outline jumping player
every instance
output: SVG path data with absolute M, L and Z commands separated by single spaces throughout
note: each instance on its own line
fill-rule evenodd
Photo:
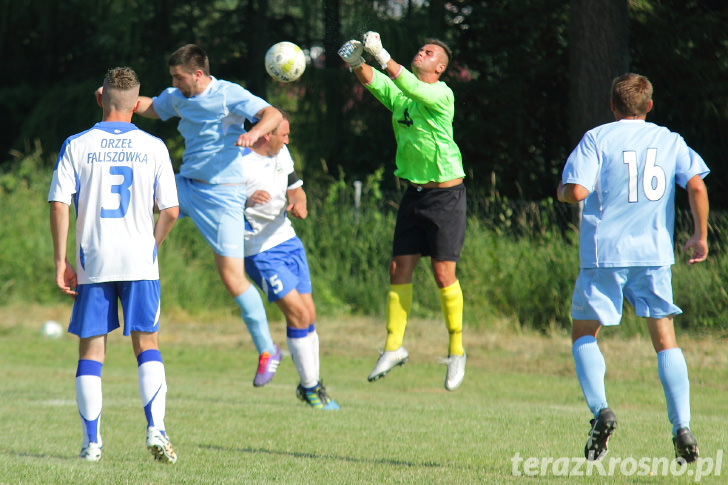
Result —
M 185 140 L 185 152 L 177 179 L 181 214 L 190 216 L 205 239 L 213 249 L 216 266 L 224 285 L 238 306 L 259 355 L 258 366 L 253 382 L 254 386 L 263 386 L 273 378 L 282 357 L 270 334 L 264 306 L 259 293 L 246 278 L 244 272 L 244 249 L 243 214 L 245 203 L 245 180 L 242 158 L 256 140 L 276 127 L 281 119 L 280 113 L 266 102 L 237 84 L 210 76 L 209 58 L 199 46 L 189 44 L 180 48 L 171 55 L 168 62 L 173 85 L 154 98 L 140 97 L 141 105 L 136 114 L 146 117 L 163 119 L 179 118 L 178 130 Z M 258 122 L 247 132 L 244 127 L 245 119 Z
M 466 191 L 463 183 L 464 173 L 460 151 L 453 138 L 454 98 L 452 91 L 440 78 L 452 58 L 449 47 L 435 39 L 427 40 L 412 60 L 412 73 L 396 62 L 383 47 L 378 32 L 367 32 L 362 41 L 350 40 L 340 48 L 339 55 L 350 67 L 359 81 L 392 113 L 392 124 L 397 143 L 395 175 L 409 183 L 399 207 L 393 241 L 393 255 L 390 265 L 390 286 L 387 301 L 387 335 L 384 350 L 367 380 L 374 381 L 383 377 L 394 367 L 406 363 L 409 356 L 402 343 L 412 303 L 412 274 L 421 257 L 430 256 L 435 281 L 439 289 L 441 304 L 449 337 L 447 372 L 444 385 L 447 390 L 454 391 L 461 385 L 465 373 L 466 355 L 462 344 L 463 296 L 456 274 L 456 266 L 465 239 L 466 207 Z M 380 73 L 364 62 L 362 51 L 368 52 L 387 74 Z
M 329 397 L 319 377 L 319 340 L 315 325 L 316 310 L 312 296 L 312 288 L 305 250 L 301 241 L 296 234 L 287 215 L 302 219 L 307 218 L 307 203 L 302 181 L 294 170 L 294 162 L 287 148 L 290 130 L 290 116 L 281 110 L 283 119 L 276 129 L 260 138 L 253 144 L 251 153 L 244 157 L 247 183 L 247 199 L 245 213 L 245 269 L 249 276 L 263 291 L 270 302 L 275 302 L 284 314 L 286 321 L 287 344 L 301 381 L 297 388 L 297 397 L 315 409 L 330 410 L 339 409 L 339 405 Z

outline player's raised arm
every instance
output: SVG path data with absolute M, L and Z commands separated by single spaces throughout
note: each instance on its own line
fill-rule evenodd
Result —
M 370 83 L 373 77 L 373 72 L 372 67 L 365 63 L 362 57 L 362 55 L 364 48 L 362 43 L 356 40 L 349 40 L 341 46 L 338 52 L 339 55 L 348 65 L 362 84 L 366 84 Z
M 388 75 L 394 79 L 401 73 L 402 66 L 391 58 L 391 55 L 383 48 L 380 34 L 376 32 L 370 31 L 363 35 L 363 42 L 364 50 L 374 58 L 375 60 Z

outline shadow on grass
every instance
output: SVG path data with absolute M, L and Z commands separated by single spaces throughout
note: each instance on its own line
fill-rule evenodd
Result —
M 353 463 L 367 463 L 385 465 L 412 467 L 443 468 L 447 468 L 450 466 L 435 462 L 415 462 L 402 460 L 388 459 L 370 459 L 358 458 L 347 456 L 340 456 L 325 454 L 319 454 L 303 452 L 280 451 L 261 448 L 232 448 L 210 445 L 199 445 L 199 448 L 211 450 L 255 454 L 263 454 L 294 457 L 295 458 L 329 459 Z

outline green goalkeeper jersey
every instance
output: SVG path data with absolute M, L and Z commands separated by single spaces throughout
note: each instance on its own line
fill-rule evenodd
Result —
M 454 94 L 448 85 L 440 81 L 431 84 L 420 81 L 413 73 L 403 68 L 399 76 L 394 80 L 374 69 L 374 78 L 366 87 L 374 96 L 392 112 L 392 123 L 397 144 L 395 176 L 420 184 L 431 182 L 444 182 L 465 176 L 460 151 L 453 138 Z

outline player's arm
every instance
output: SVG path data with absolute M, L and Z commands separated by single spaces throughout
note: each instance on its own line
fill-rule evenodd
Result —
M 267 191 L 261 190 L 257 190 L 246 199 L 246 208 L 251 207 L 257 205 L 261 205 L 266 203 L 270 201 L 271 197 Z
M 154 235 L 157 247 L 160 247 L 162 243 L 171 230 L 177 219 L 179 214 L 179 206 L 173 206 L 160 211 L 157 221 L 154 228 Z
M 63 293 L 74 296 L 78 293 L 75 290 L 77 283 L 77 276 L 73 267 L 67 259 L 67 240 L 70 222 L 69 221 L 69 206 L 64 203 L 56 201 L 50 201 L 50 223 L 54 252 L 54 260 L 56 271 L 55 277 L 56 283 Z
M 139 103 L 137 107 L 134 112 L 136 114 L 146 118 L 159 119 L 159 117 L 153 107 L 153 102 L 152 98 L 144 96 L 139 96 L 138 99 Z M 98 106 L 102 107 L 102 101 L 103 85 L 97 89 L 94 93 Z
M 694 226 L 694 232 L 682 249 L 688 251 L 693 250 L 687 263 L 691 264 L 704 261 L 707 257 L 708 253 L 707 233 L 708 229 L 708 224 L 709 202 L 705 183 L 700 175 L 694 175 L 688 182 L 686 186 L 690 208 Z
M 276 129 L 282 120 L 282 116 L 279 110 L 272 106 L 267 106 L 259 111 L 256 115 L 256 117 L 259 121 L 248 131 L 240 135 L 240 136 L 234 145 L 245 147 L 250 147 L 261 137 L 271 132 Z
M 307 197 L 305 192 L 301 186 L 295 187 L 297 188 L 287 190 L 288 205 L 286 209 L 292 216 L 301 219 L 305 219 L 307 216 Z
M 360 82 L 365 85 L 370 84 L 374 76 L 372 67 L 365 63 L 362 56 L 364 48 L 363 44 L 361 42 L 352 39 L 343 44 L 338 51 L 339 56 L 345 61 Z
M 154 109 L 153 104 L 153 99 L 149 97 L 145 96 L 138 96 L 139 105 L 135 111 L 135 114 L 147 118 L 158 119 L 160 118 Z
M 560 181 L 557 191 L 557 199 L 562 202 L 573 204 L 577 203 L 585 199 L 589 193 L 588 189 L 578 184 L 569 183 L 565 184 Z

